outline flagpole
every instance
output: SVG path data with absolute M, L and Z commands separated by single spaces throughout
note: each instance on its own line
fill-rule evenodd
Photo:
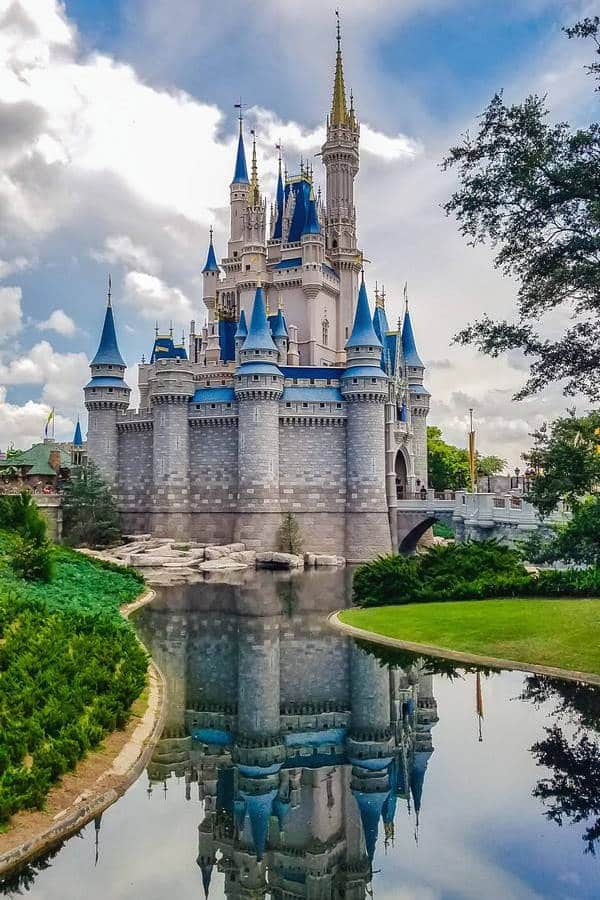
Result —
M 473 425 L 473 408 L 469 408 L 470 418 L 470 427 L 468 443 L 470 480 L 472 494 L 476 492 L 476 452 L 475 433 Z

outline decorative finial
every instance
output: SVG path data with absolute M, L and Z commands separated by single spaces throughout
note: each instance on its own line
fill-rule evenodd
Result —
M 378 287 L 378 283 L 376 279 L 375 283 L 374 292 L 375 298 L 377 301 L 379 294 Z
M 253 144 L 252 161 L 250 187 L 250 204 L 255 207 L 259 205 L 260 201 L 260 196 L 258 178 L 256 147 L 256 133 L 254 129 L 252 129 L 251 134 L 253 138 Z
M 242 131 L 243 115 L 243 109 L 245 105 L 242 102 L 241 96 L 238 103 L 234 104 L 234 108 L 239 109 L 239 131 L 241 136 Z
M 213 228 L 214 227 L 210 226 L 209 231 L 209 242 L 211 246 L 213 243 Z
M 141 363 L 144 364 L 145 364 L 146 360 L 145 355 L 145 353 L 143 353 L 141 359 Z
M 170 336 L 172 339 L 173 335 L 173 322 L 171 319 L 170 324 Z
M 157 320 L 155 323 L 155 337 L 158 337 L 159 331 L 159 324 Z
M 107 303 L 107 307 L 111 307 L 112 303 L 111 298 L 112 292 L 112 288 L 111 275 L 109 272 L 108 277 L 108 284 Z
M 278 162 L 279 174 L 281 174 L 282 160 L 282 147 L 281 138 L 278 143 L 275 146 L 275 148 L 278 152 Z
M 338 48 L 338 52 L 341 48 L 341 33 L 340 18 L 339 9 L 335 9 L 336 22 L 337 42 Z
M 408 314 L 408 292 L 407 281 L 405 281 L 404 290 L 405 309 Z
M 385 302 L 386 295 L 385 292 L 385 288 L 384 284 L 382 284 L 381 294 L 381 298 L 383 305 Z

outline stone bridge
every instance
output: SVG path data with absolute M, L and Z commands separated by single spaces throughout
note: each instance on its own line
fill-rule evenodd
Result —
M 527 538 L 528 533 L 564 519 L 565 513 L 563 507 L 542 521 L 534 507 L 520 496 L 512 494 L 479 493 L 473 494 L 462 491 L 454 493 L 429 490 L 413 497 L 397 501 L 398 549 L 402 552 L 414 552 L 418 541 L 435 522 L 443 522 L 451 527 L 457 540 L 495 538 L 506 543 L 514 543 Z

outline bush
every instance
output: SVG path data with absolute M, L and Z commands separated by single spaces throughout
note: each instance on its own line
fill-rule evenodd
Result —
M 51 546 L 46 540 L 38 544 L 28 538 L 17 536 L 14 542 L 10 557 L 10 565 L 17 576 L 26 580 L 47 582 L 51 579 L 54 570 Z
M 286 512 L 283 516 L 281 525 L 279 531 L 278 539 L 279 548 L 282 552 L 299 555 L 302 553 L 302 545 L 299 525 L 296 518 L 292 512 Z
M 117 507 L 109 487 L 102 478 L 96 466 L 90 462 L 86 466 L 78 468 L 64 485 L 63 508 L 63 536 L 65 541 L 72 545 L 99 547 L 104 547 L 116 544 L 121 540 L 121 534 Z
M 540 572 L 539 577 L 529 574 L 523 565 L 519 552 L 491 540 L 433 547 L 421 556 L 408 558 L 394 555 L 379 558 L 356 569 L 353 582 L 353 602 L 364 607 L 417 602 L 437 602 L 507 597 L 540 596 L 578 596 L 585 597 L 600 596 L 600 570 L 593 568 L 574 570 Z

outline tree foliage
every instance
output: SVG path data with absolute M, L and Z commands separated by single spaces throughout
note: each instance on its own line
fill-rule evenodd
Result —
M 563 499 L 569 506 L 574 507 L 588 495 L 600 491 L 600 454 L 598 450 L 598 437 L 595 432 L 600 426 L 600 411 L 594 411 L 577 418 L 572 410 L 565 416 L 557 419 L 549 425 L 545 423 L 542 427 L 533 433 L 534 447 L 524 458 L 530 468 L 537 473 L 530 487 L 528 498 L 544 516 L 551 513 Z
M 29 580 L 48 582 L 53 575 L 52 549 L 47 537 L 47 525 L 46 520 L 39 510 L 29 490 L 24 490 L 18 494 L 0 497 L 0 527 L 10 528 L 15 534 L 11 546 L 10 562 L 15 572 L 19 577 Z
M 443 440 L 441 429 L 435 426 L 428 426 L 427 431 L 428 471 L 430 485 L 435 490 L 457 490 L 466 489 L 470 483 L 469 455 L 467 449 L 455 447 Z M 478 453 L 476 467 L 477 475 L 494 475 L 500 473 L 507 465 L 507 461 L 497 456 L 481 456 Z
M 530 360 L 530 377 L 515 397 L 520 398 L 533 394 L 555 380 L 563 380 L 565 394 L 585 393 L 594 400 L 600 399 L 600 167 L 600 124 L 592 123 L 586 128 L 573 129 L 565 122 L 549 123 L 545 98 L 532 95 L 519 104 L 508 105 L 498 92 L 480 117 L 477 134 L 464 134 L 460 143 L 451 148 L 442 165 L 445 170 L 456 169 L 459 185 L 444 207 L 447 214 L 455 214 L 461 232 L 472 245 L 488 242 L 495 248 L 495 267 L 519 282 L 516 322 L 494 321 L 486 316 L 464 328 L 455 338 L 461 344 L 474 344 L 479 350 L 494 357 L 508 350 L 521 350 Z M 538 328 L 547 313 L 561 308 L 571 316 L 571 322 L 562 335 L 550 340 Z M 600 18 L 585 19 L 566 30 L 569 37 L 589 38 L 598 45 Z M 588 69 L 594 77 L 600 75 L 597 61 Z
M 118 513 L 115 501 L 108 486 L 101 477 L 97 468 L 93 463 L 78 467 L 64 486 L 63 509 L 63 537 L 70 545 L 101 547 L 117 543 L 121 537 Z
M 292 512 L 288 511 L 282 516 L 282 523 L 279 530 L 279 547 L 282 552 L 299 555 L 302 551 L 302 545 L 300 529 L 296 518 Z

